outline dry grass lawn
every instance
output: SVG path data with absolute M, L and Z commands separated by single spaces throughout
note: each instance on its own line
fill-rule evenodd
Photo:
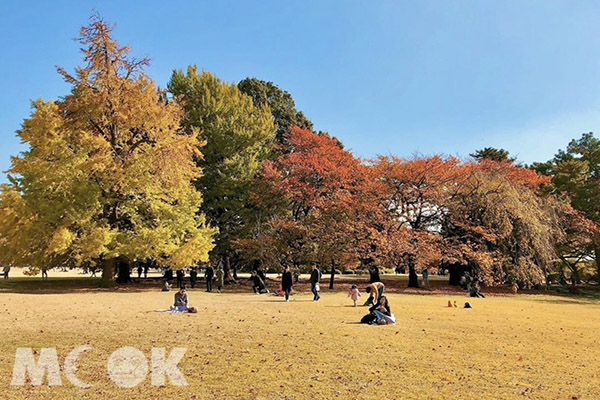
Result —
M 445 308 L 449 296 L 431 295 L 389 294 L 390 302 L 399 323 L 393 326 L 369 326 L 356 324 L 367 309 L 351 307 L 344 293 L 324 293 L 321 302 L 313 303 L 308 293 L 295 294 L 289 304 L 269 295 L 237 294 L 208 294 L 201 291 L 189 291 L 191 302 L 200 308 L 199 314 L 164 314 L 152 310 L 170 306 L 174 294 L 151 291 L 133 292 L 87 291 L 63 294 L 14 294 L 0 291 L 0 397 L 11 399 L 127 398 L 132 399 L 168 398 L 227 399 L 392 399 L 495 399 L 524 398 L 547 399 L 600 399 L 600 302 L 561 297 L 519 295 L 470 299 L 454 296 L 459 305 L 469 300 L 474 309 Z M 106 363 L 109 355 L 121 346 L 135 346 L 149 356 L 152 347 L 188 347 L 179 367 L 190 385 L 186 387 L 153 387 L 149 378 L 133 389 L 118 388 L 107 376 Z M 73 348 L 83 345 L 93 346 L 78 359 L 78 378 L 94 385 L 91 389 L 78 389 L 64 378 L 62 387 L 10 387 L 10 381 L 16 347 L 56 347 L 61 361 Z

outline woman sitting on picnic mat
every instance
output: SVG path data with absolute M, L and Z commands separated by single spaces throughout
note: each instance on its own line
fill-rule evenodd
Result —
M 367 318 L 370 320 L 366 323 L 373 324 L 378 324 L 382 325 L 393 324 L 396 322 L 395 316 L 391 313 L 391 309 L 388 301 L 386 296 L 381 296 L 378 300 L 378 302 L 369 309 L 371 318 Z
M 175 293 L 174 298 L 174 305 L 167 309 L 161 309 L 156 311 L 165 312 L 180 312 L 197 313 L 198 311 L 196 307 L 188 307 L 188 299 L 185 286 L 181 286 L 181 288 Z

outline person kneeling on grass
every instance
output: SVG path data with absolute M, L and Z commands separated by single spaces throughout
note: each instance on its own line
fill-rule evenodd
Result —
M 364 306 L 368 306 L 370 305 L 377 304 L 380 297 L 383 296 L 385 285 L 381 282 L 374 282 L 367 287 L 365 291 L 370 295 L 366 302 L 365 301 Z
M 386 296 L 381 296 L 376 304 L 368 310 L 372 313 L 375 318 L 372 323 L 383 325 L 392 324 L 396 322 L 395 316 L 391 312 L 390 306 Z
M 255 294 L 263 294 L 268 293 L 268 291 L 265 287 L 263 279 L 258 275 L 256 270 L 255 270 L 251 272 L 251 277 L 248 279 L 252 281 L 252 287 Z
M 469 289 L 469 293 L 470 297 L 474 297 L 479 298 L 477 297 L 485 298 L 485 297 L 480 291 L 480 286 L 478 281 L 477 280 L 473 280 L 473 282 L 470 286 Z

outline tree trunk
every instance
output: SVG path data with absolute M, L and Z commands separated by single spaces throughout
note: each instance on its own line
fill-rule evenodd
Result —
M 101 264 L 102 272 L 101 287 L 109 287 L 114 286 L 115 267 L 114 269 L 115 260 L 112 258 L 110 259 L 105 259 Z
M 409 267 L 409 276 L 408 287 L 411 288 L 419 288 L 418 279 L 414 264 L 410 262 Z
M 131 282 L 131 272 L 130 268 L 129 263 L 122 259 L 119 259 L 115 261 L 117 266 L 118 272 L 116 282 L 120 284 L 126 284 Z
M 600 284 L 600 246 L 596 246 L 594 250 L 595 255 L 595 259 L 597 270 L 597 274 L 596 278 L 599 284 Z
M 453 263 L 455 264 L 451 264 L 448 266 L 449 274 L 449 285 L 454 286 L 460 286 L 460 280 L 462 276 L 463 270 L 464 270 L 461 264 Z
M 231 269 L 230 258 L 228 254 L 225 254 L 223 258 L 224 274 L 224 283 L 229 283 L 229 282 L 234 280 Z
M 335 263 L 333 259 L 331 261 L 331 272 L 329 285 L 329 289 L 332 290 L 334 289 L 334 285 L 335 269 Z

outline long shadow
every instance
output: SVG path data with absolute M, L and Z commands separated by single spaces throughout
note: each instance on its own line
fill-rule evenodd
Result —
M 280 299 L 272 299 L 268 300 L 264 300 L 258 301 L 256 302 L 265 303 L 285 303 L 285 301 Z M 290 299 L 290 303 L 295 303 L 310 302 L 314 302 L 311 300 L 296 300 L 292 299 L 291 301 Z
M 10 278 L 7 280 L 0 280 L 0 294 L 29 294 L 33 295 L 40 294 L 59 294 L 85 292 L 116 292 L 124 290 L 134 292 L 138 292 L 150 290 L 156 290 L 156 287 L 144 286 L 140 285 L 136 286 L 133 285 L 117 286 L 110 288 L 104 288 L 100 287 L 101 278 L 81 277 L 59 278 L 50 278 L 47 280 L 32 278 L 22 278 Z
M 562 298 L 556 297 L 558 298 L 546 299 L 539 299 L 533 298 L 532 301 L 536 302 L 540 302 L 554 304 L 572 305 L 583 304 L 589 304 L 600 305 L 600 299 L 593 297 L 580 297 L 566 298 Z
M 368 307 L 360 305 L 355 307 L 352 305 L 327 305 L 324 307 L 329 308 L 354 308 L 359 309 L 364 308 L 368 308 Z

